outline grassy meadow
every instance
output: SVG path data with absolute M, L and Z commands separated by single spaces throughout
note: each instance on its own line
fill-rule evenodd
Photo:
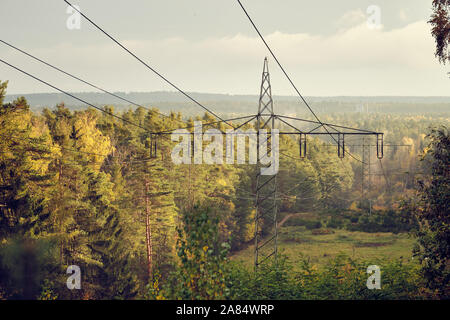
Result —
M 309 230 L 304 226 L 289 226 L 283 225 L 279 228 L 278 245 L 278 249 L 280 253 L 287 256 L 294 266 L 299 265 L 300 261 L 305 258 L 309 259 L 310 263 L 319 267 L 326 265 L 330 260 L 341 254 L 351 257 L 352 259 L 363 260 L 375 264 L 380 261 L 395 260 L 402 259 L 404 263 L 412 262 L 412 249 L 414 241 L 407 233 L 400 233 L 396 234 L 389 232 L 384 232 L 370 233 L 357 231 L 353 232 L 341 229 L 327 228 L 321 228 Z M 249 268 L 253 268 L 254 250 L 254 246 L 250 243 L 246 248 L 233 255 L 231 259 L 234 261 L 239 261 Z

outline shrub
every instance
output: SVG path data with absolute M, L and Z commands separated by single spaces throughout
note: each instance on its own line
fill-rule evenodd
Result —
M 332 228 L 336 229 L 344 227 L 343 226 L 343 221 L 340 219 L 335 218 L 337 217 L 333 217 L 328 221 L 327 226 L 328 228 Z
M 223 299 L 228 296 L 229 292 L 226 286 L 226 277 L 228 273 L 228 261 L 227 257 L 230 247 L 228 243 L 220 243 L 218 229 L 219 221 L 218 217 L 212 218 L 209 209 L 197 206 L 192 210 L 183 213 L 183 226 L 178 228 L 177 252 L 180 262 L 175 271 L 171 273 L 168 280 L 161 290 L 159 287 L 159 278 L 155 279 L 153 284 L 149 289 L 149 296 L 153 298 L 184 299 L 206 300 L 213 299 Z
M 358 217 L 351 217 L 350 220 L 351 223 L 357 223 L 359 219 Z
M 253 271 L 246 270 L 241 264 L 234 264 L 227 284 L 229 285 L 232 299 L 294 299 L 311 300 L 332 299 L 336 300 L 363 299 L 388 299 L 392 300 L 407 299 L 421 299 L 422 281 L 418 272 L 419 266 L 412 264 L 404 264 L 400 260 L 375 262 L 354 260 L 344 255 L 340 255 L 329 261 L 327 265 L 320 269 L 310 263 L 310 258 L 302 257 L 299 266 L 299 271 L 294 272 L 293 267 L 286 257 L 281 256 L 276 263 L 264 265 L 256 275 Z M 366 272 L 368 265 L 379 264 L 381 271 L 381 290 L 369 290 L 366 285 L 369 276 Z
M 322 223 L 319 221 L 307 221 L 306 225 L 305 226 L 307 230 L 309 230 L 318 229 L 322 227 Z

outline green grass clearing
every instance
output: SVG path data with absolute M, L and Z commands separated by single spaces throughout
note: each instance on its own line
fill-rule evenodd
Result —
M 378 233 L 352 232 L 340 229 L 327 229 L 334 233 L 326 234 L 314 235 L 315 230 L 307 230 L 302 226 L 284 226 L 279 229 L 278 246 L 279 252 L 287 256 L 294 266 L 298 265 L 302 258 L 302 255 L 310 258 L 310 262 L 320 267 L 324 265 L 331 259 L 342 253 L 355 259 L 361 259 L 369 262 L 373 261 L 374 263 L 381 260 L 390 260 L 402 258 L 403 262 L 411 262 L 412 258 L 412 249 L 414 241 L 408 234 Z M 232 261 L 241 261 L 249 268 L 253 268 L 254 248 L 252 245 L 232 255 Z

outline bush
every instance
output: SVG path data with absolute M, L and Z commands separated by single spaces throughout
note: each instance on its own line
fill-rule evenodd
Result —
M 327 226 L 328 228 L 332 228 L 336 229 L 344 227 L 343 226 L 343 221 L 334 217 L 333 217 L 328 221 Z
M 359 220 L 359 218 L 357 217 L 351 217 L 350 220 L 351 223 L 357 223 Z
M 390 232 L 395 233 L 406 232 L 410 231 L 413 227 L 412 223 L 405 220 L 401 212 L 395 212 L 391 210 L 386 212 L 381 211 L 377 212 L 378 211 L 373 212 L 371 216 L 363 216 L 358 219 L 357 217 L 353 217 L 349 220 L 353 223 L 348 225 L 347 225 L 346 229 L 350 231 L 359 231 L 372 233 L 379 232 Z
M 228 280 L 228 286 L 230 289 L 230 295 L 232 299 L 247 300 L 286 300 L 299 299 L 300 297 L 298 290 L 296 287 L 296 283 L 292 281 L 292 267 L 286 256 L 280 255 L 277 260 L 260 266 L 257 273 L 248 270 L 240 264 L 233 264 L 232 271 Z
M 217 216 L 213 218 L 209 209 L 196 206 L 191 210 L 183 212 L 183 223 L 182 227 L 177 228 L 178 233 L 177 248 L 177 254 L 179 258 L 179 264 L 175 270 L 169 276 L 169 278 L 160 290 L 159 281 L 159 277 L 155 278 L 149 287 L 148 298 L 165 299 L 189 299 L 200 300 L 223 299 L 230 294 L 226 285 L 226 279 L 228 272 L 228 261 L 227 257 L 230 247 L 229 243 L 220 243 L 218 230 L 219 220 Z
M 308 221 L 306 225 L 305 224 L 306 228 L 306 229 L 310 230 L 314 229 L 318 229 L 322 227 L 322 223 L 319 221 Z
M 320 269 L 310 263 L 309 258 L 303 257 L 299 266 L 300 271 L 294 272 L 292 264 L 283 256 L 275 263 L 263 266 L 258 273 L 246 270 L 241 264 L 235 264 L 228 280 L 232 299 L 292 299 L 311 300 L 332 299 L 337 300 L 362 299 L 388 299 L 392 300 L 409 299 L 421 299 L 422 281 L 419 277 L 418 266 L 411 264 L 405 264 L 400 261 L 385 261 L 379 262 L 354 260 L 344 255 L 341 255 L 330 261 L 326 266 Z M 368 277 L 366 272 L 368 265 L 379 264 L 381 271 L 381 290 L 369 290 L 366 285 Z

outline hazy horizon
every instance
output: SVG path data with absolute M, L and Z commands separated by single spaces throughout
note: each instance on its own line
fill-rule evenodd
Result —
M 325 98 L 346 97 L 352 98 L 367 97 L 374 98 L 397 97 L 403 97 L 407 98 L 411 97 L 424 98 L 450 98 L 450 94 L 446 95 L 305 95 L 304 98 Z M 231 96 L 259 96 L 259 93 L 240 93 L 236 94 L 232 93 L 208 92 L 202 91 L 186 91 L 187 93 L 192 94 L 216 95 Z M 157 93 L 180 94 L 176 91 L 166 90 L 156 90 L 154 91 L 111 91 L 112 93 L 137 94 Z M 27 92 L 9 93 L 9 89 L 5 97 L 12 96 L 28 95 L 51 94 L 64 94 L 59 92 L 44 91 L 40 92 Z M 85 94 L 106 94 L 99 91 L 91 91 L 66 91 L 69 93 L 74 94 L 78 93 Z M 298 95 L 292 94 L 281 95 L 277 94 L 273 94 L 273 97 L 282 97 L 298 99 Z
M 434 56 L 435 45 L 428 22 L 431 12 L 431 4 L 421 0 L 378 0 L 375 4 L 370 0 L 320 1 L 316 2 L 287 0 L 281 6 L 278 1 L 270 0 L 265 1 L 245 0 L 243 3 L 302 94 L 306 96 L 447 96 L 450 91 L 449 67 L 441 65 Z M 83 12 L 183 90 L 191 92 L 206 92 L 238 95 L 259 93 L 263 58 L 268 55 L 273 94 L 285 96 L 295 94 L 235 1 L 227 2 L 196 0 L 186 3 L 180 0 L 158 1 L 129 1 L 112 6 L 105 0 L 92 1 L 78 0 L 72 3 L 78 5 Z M 131 92 L 149 92 L 172 89 L 168 85 L 130 57 L 86 21 L 81 19 L 80 29 L 68 29 L 67 21 L 71 15 L 63 1 L 47 1 L 3 0 L 0 15 L 0 26 L 4 32 L 2 39 L 44 60 L 110 91 Z M 47 68 L 0 43 L 0 55 L 4 60 L 70 92 L 88 91 L 85 85 Z M 49 92 L 45 86 L 4 65 L 0 65 L 0 80 L 10 80 L 8 94 Z M 369 9 L 374 4 L 381 10 L 378 28 L 370 28 L 367 23 L 372 16 Z

